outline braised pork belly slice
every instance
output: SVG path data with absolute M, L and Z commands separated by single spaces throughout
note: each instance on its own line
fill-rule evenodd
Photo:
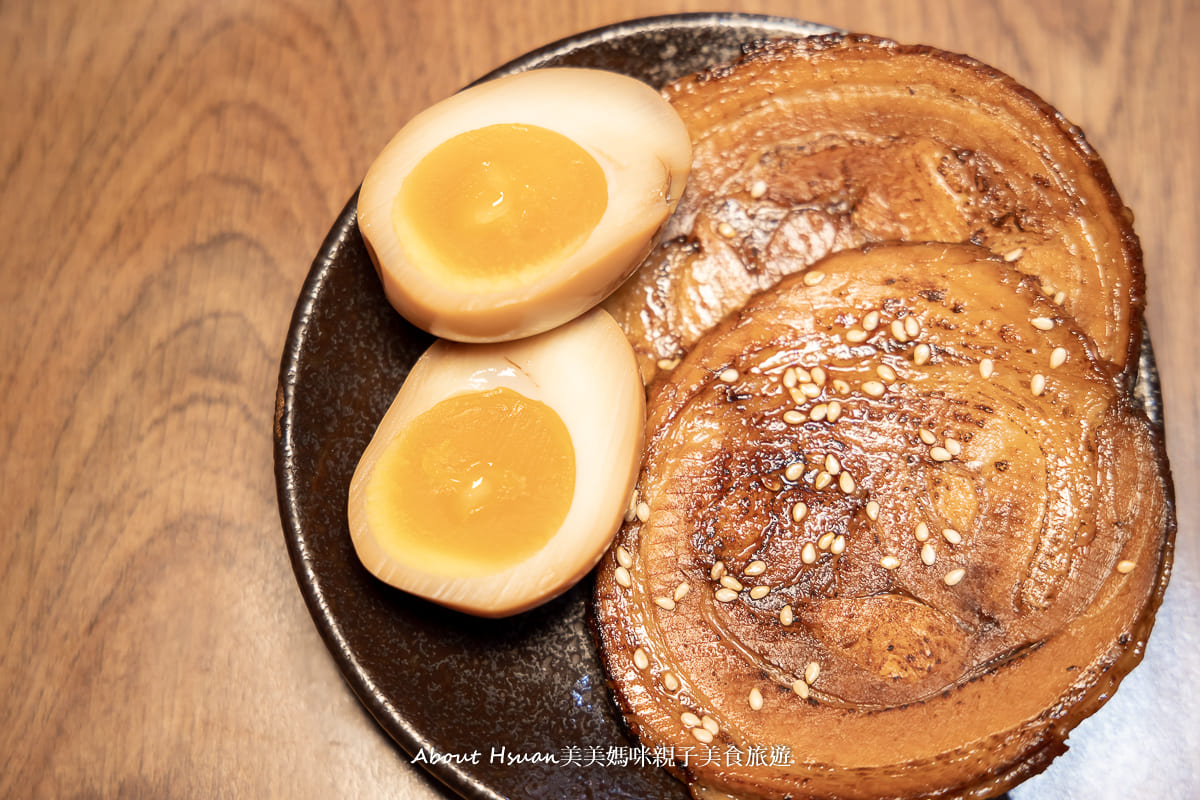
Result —
M 1166 581 L 1174 526 L 1163 446 L 1124 391 L 1120 372 L 1036 282 L 983 249 L 968 245 L 893 245 L 841 253 L 765 292 L 698 340 L 668 377 L 651 386 L 645 457 L 629 519 L 600 567 L 595 597 L 598 638 L 619 706 L 645 746 L 675 748 L 674 770 L 698 796 L 850 798 L 987 796 L 1042 770 L 1062 750 L 1067 731 L 1100 706 L 1139 659 Z
M 1132 216 L 1119 197 L 1104 165 L 1080 132 L 1052 107 L 1007 76 L 968 57 L 864 36 L 830 36 L 765 43 L 738 63 L 685 78 L 665 90 L 691 132 L 695 156 L 688 186 L 662 241 L 638 271 L 605 303 L 639 350 L 645 379 L 674 364 L 704 333 L 756 293 L 838 251 L 880 241 L 973 243 L 981 245 L 1030 276 L 1097 342 L 1098 355 L 1132 374 L 1140 341 L 1144 286 L 1140 248 L 1132 227 Z

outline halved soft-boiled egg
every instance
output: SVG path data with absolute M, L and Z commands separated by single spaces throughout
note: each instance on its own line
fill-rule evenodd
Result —
M 510 75 L 468 88 L 415 116 L 389 143 L 368 170 L 357 201 L 358 224 L 391 305 L 414 324 L 438 336 L 460 341 L 485 342 L 525 337 L 559 325 L 598 304 L 643 260 L 678 201 L 690 170 L 691 142 L 684 123 L 666 100 L 650 86 L 621 74 L 592 69 L 548 68 Z
M 526 610 L 563 592 L 590 571 L 608 546 L 626 509 L 640 462 L 645 409 L 644 392 L 632 348 L 611 316 L 596 308 L 557 329 L 518 341 L 480 345 L 437 340 L 416 362 L 362 456 L 350 485 L 348 516 L 354 547 L 365 566 L 380 579 L 401 589 L 455 609 L 483 616 L 500 617 Z

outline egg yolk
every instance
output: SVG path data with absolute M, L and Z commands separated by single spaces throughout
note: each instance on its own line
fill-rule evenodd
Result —
M 392 209 L 393 227 L 405 246 L 425 249 L 446 276 L 468 282 L 527 282 L 539 278 L 581 245 L 605 213 L 608 202 L 607 181 L 603 169 L 587 151 L 565 136 L 535 125 L 498 124 L 459 134 L 436 147 L 417 164 L 403 182 Z
M 368 521 L 386 549 L 419 558 L 428 569 L 454 575 L 491 573 L 515 564 L 538 552 L 560 527 L 572 503 L 575 481 L 575 454 L 571 438 L 560 416 L 551 408 L 505 387 L 482 392 L 468 392 L 445 399 L 415 418 L 382 454 L 366 494 Z

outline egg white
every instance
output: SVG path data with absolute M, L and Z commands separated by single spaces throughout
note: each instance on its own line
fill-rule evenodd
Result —
M 383 582 L 443 605 L 480 616 L 498 617 L 517 613 L 551 599 L 581 579 L 601 557 L 619 526 L 639 468 L 645 415 L 644 393 L 634 354 L 621 330 L 606 312 L 596 309 L 553 331 L 519 341 L 482 345 L 466 345 L 443 340 L 434 343 L 415 364 L 361 458 L 350 486 L 348 516 L 354 547 L 364 565 Z M 489 390 L 503 386 L 549 406 L 560 415 L 574 446 L 576 475 L 571 505 L 559 529 L 539 551 L 521 562 L 485 575 L 456 574 L 453 570 L 437 569 L 418 554 L 391 551 L 379 541 L 383 532 L 372 529 L 366 508 L 367 489 L 382 453 L 412 420 L 446 398 L 465 392 Z
M 548 68 L 511 75 L 468 88 L 413 117 L 387 145 L 370 168 L 360 190 L 357 204 L 359 228 L 376 265 L 388 300 L 405 318 L 435 335 L 460 341 L 483 342 L 522 338 L 554 327 L 598 304 L 643 260 L 678 201 L 690 170 L 691 142 L 685 125 L 667 101 L 649 85 L 620 74 L 590 69 Z M 434 148 L 459 134 L 497 124 L 534 125 L 561 134 L 587 151 L 603 169 L 608 185 L 608 206 L 599 223 L 578 249 L 564 258 L 561 265 L 527 286 L 516 281 L 502 287 L 456 288 L 433 268 L 421 264 L 422 254 L 396 235 L 391 214 L 394 202 L 406 176 Z

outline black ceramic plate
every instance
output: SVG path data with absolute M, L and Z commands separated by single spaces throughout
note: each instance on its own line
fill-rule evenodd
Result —
M 352 197 L 316 257 L 295 310 L 282 362 L 276 418 L 276 472 L 282 520 L 297 579 L 314 620 L 347 682 L 377 721 L 410 757 L 432 753 L 476 760 L 425 765 L 438 778 L 465 798 L 575 798 L 687 800 L 688 793 L 629 740 L 606 690 L 601 665 L 589 632 L 586 611 L 590 580 L 542 608 L 502 621 L 479 620 L 445 610 L 383 585 L 364 570 L 353 551 L 346 520 L 347 489 L 356 463 L 409 369 L 432 338 L 404 322 L 387 303 L 357 229 Z M 657 85 L 738 56 L 744 44 L 767 36 L 815 34 L 829 29 L 788 19 L 723 14 L 672 16 L 633 21 L 582 34 L 534 51 L 483 78 L 551 65 L 589 66 L 622 72 Z M 508 756 L 536 761 L 518 766 L 507 763 Z M 1143 379 L 1151 375 L 1148 352 L 1143 359 Z M 1154 417 L 1158 400 L 1145 394 Z

